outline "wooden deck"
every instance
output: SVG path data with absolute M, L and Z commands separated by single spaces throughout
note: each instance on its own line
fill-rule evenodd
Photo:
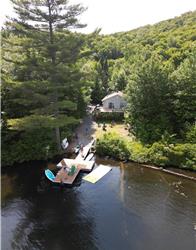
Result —
M 86 171 L 90 172 L 92 170 L 93 166 L 95 163 L 95 161 L 89 161 L 83 160 L 71 159 L 65 158 L 63 159 L 67 166 L 71 167 L 72 165 L 79 166 L 81 171 Z
M 84 146 L 82 151 L 80 150 L 76 158 L 76 160 L 80 160 L 78 161 L 84 160 L 87 156 L 95 140 L 92 140 L 92 141 L 85 146 Z
M 60 183 L 72 185 L 79 172 L 81 171 L 85 171 L 90 172 L 92 169 L 95 163 L 95 161 L 86 161 L 85 159 L 87 156 L 95 140 L 92 140 L 90 143 L 83 147 L 82 153 L 81 150 L 80 150 L 77 157 L 75 159 L 71 159 L 65 158 L 60 161 L 56 166 L 61 168 L 58 172 L 54 180 L 55 183 Z M 71 176 L 72 175 L 68 175 L 69 168 L 74 165 L 77 169 L 76 172 Z
M 54 180 L 55 183 L 61 183 L 70 185 L 73 184 L 73 183 L 75 179 L 79 173 L 81 171 L 90 172 L 92 169 L 95 163 L 95 161 L 89 161 L 73 159 L 64 158 L 58 165 L 60 164 L 62 165 L 60 170 L 58 172 Z M 67 168 L 71 168 L 72 165 L 76 166 L 77 169 L 73 176 L 68 175 L 68 173 L 65 169 L 64 167 L 67 166 Z
M 64 168 L 63 166 L 61 169 L 62 170 L 59 170 L 54 180 L 55 183 L 61 183 L 71 185 L 74 181 L 78 174 L 80 170 L 80 169 L 78 166 L 76 171 L 73 176 L 68 175 L 68 174 Z

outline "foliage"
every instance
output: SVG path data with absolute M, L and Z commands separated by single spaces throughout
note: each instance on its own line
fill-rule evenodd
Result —
M 38 118 L 38 126 L 40 123 L 39 115 L 45 116 L 50 128 L 54 122 L 54 127 L 56 131 L 56 137 L 58 148 L 60 143 L 59 128 L 58 124 L 63 112 L 68 114 L 77 109 L 77 102 L 75 102 L 81 94 L 80 73 L 76 63 L 78 58 L 82 41 L 81 37 L 69 32 L 67 28 L 84 27 L 77 21 L 77 16 L 83 12 L 84 8 L 79 5 L 69 6 L 65 0 L 55 1 L 13 1 L 14 8 L 18 17 L 13 20 L 7 22 L 6 30 L 4 36 L 5 61 L 9 61 L 8 57 L 13 58 L 14 54 L 17 54 L 19 60 L 12 59 L 14 68 L 14 72 L 7 72 L 12 79 L 5 79 L 5 90 L 9 85 L 13 88 L 8 91 L 6 96 L 12 106 L 6 105 L 6 112 L 10 108 L 12 112 L 13 105 L 19 105 L 18 109 L 28 109 L 28 112 L 25 112 L 18 117 L 17 109 L 14 119 L 16 118 L 19 125 L 19 118 L 32 123 L 31 114 Z M 10 45 L 11 45 L 15 53 L 10 52 Z M 52 117 L 50 122 L 47 117 L 48 115 Z M 66 126 L 66 115 L 64 121 Z M 63 119 L 61 119 L 62 126 Z
M 57 154 L 57 151 L 55 141 L 53 136 L 50 135 L 52 135 L 51 130 L 47 129 L 34 129 L 36 130 L 31 130 L 27 132 L 22 132 L 19 134 L 14 132 L 10 133 L 9 134 L 9 143 L 7 143 L 8 141 L 5 135 L 2 139 L 2 143 L 4 146 L 3 145 L 1 152 L 2 162 L 4 166 L 10 166 L 14 164 L 15 163 L 21 163 L 26 161 L 35 160 L 45 160 L 52 157 Z
M 6 126 L 3 126 L 3 135 L 6 139 L 4 145 L 12 144 L 12 139 L 8 140 L 14 129 L 17 136 L 17 142 L 15 146 L 17 149 L 19 146 L 29 148 L 26 134 L 33 136 L 28 140 L 32 142 L 37 131 L 41 130 L 45 130 L 46 134 L 51 133 L 50 137 L 53 142 L 56 137 L 57 152 L 61 153 L 61 139 L 63 139 L 63 134 L 70 133 L 78 120 L 83 114 L 86 107 L 86 101 L 85 97 L 88 86 L 82 82 L 82 74 L 79 63 L 81 47 L 83 43 L 83 36 L 69 31 L 70 28 L 80 28 L 85 26 L 78 22 L 78 17 L 85 9 L 79 5 L 68 5 L 66 0 L 53 1 L 51 0 L 45 1 L 29 0 L 25 1 L 21 0 L 17 1 L 13 0 L 14 7 L 17 17 L 7 21 L 2 34 L 3 61 L 2 68 L 2 93 L 3 99 L 2 104 L 3 118 Z M 45 157 L 44 150 L 40 150 L 36 158 Z M 24 159 L 36 159 L 34 154 L 29 153 Z M 44 146 L 49 144 L 47 138 L 42 137 Z M 36 148 L 41 149 L 37 143 Z M 4 152 L 10 148 L 5 147 Z M 6 155 L 9 156 L 9 150 Z
M 175 144 L 177 145 L 172 144 L 166 145 L 161 142 L 155 142 L 149 150 L 148 156 L 150 161 L 155 164 L 157 165 L 164 166 L 173 166 L 181 168 L 191 169 L 196 170 L 196 144 L 188 144 L 190 143 L 184 144 Z
M 196 112 L 196 102 L 195 95 L 196 79 L 195 75 L 196 69 L 196 42 L 195 38 L 196 22 L 196 11 L 186 13 L 178 17 L 158 23 L 154 25 L 148 25 L 131 31 L 118 33 L 104 36 L 97 33 L 87 36 L 86 42 L 84 46 L 91 51 L 86 59 L 86 64 L 92 63 L 94 66 L 91 71 L 92 87 L 91 97 L 94 104 L 101 103 L 101 100 L 108 92 L 121 90 L 126 94 L 128 103 L 126 120 L 130 125 L 135 136 L 144 143 L 151 143 L 161 140 L 163 134 L 175 134 L 177 139 L 182 141 L 186 141 L 186 134 L 187 124 L 193 126 L 195 122 Z
M 149 163 L 165 167 L 169 166 L 173 166 L 181 168 L 196 170 L 196 144 L 184 143 L 186 144 L 171 143 L 167 140 L 162 139 L 162 140 L 154 143 L 148 147 L 143 145 L 139 142 L 135 141 L 136 142 L 130 142 L 120 138 L 117 134 L 107 133 L 97 141 L 96 148 L 98 154 L 102 156 L 107 155 L 116 159 L 125 160 L 123 159 L 129 160 L 140 163 Z
M 192 125 L 194 126 L 189 126 L 186 132 L 186 139 L 189 143 L 193 143 L 196 144 L 196 124 Z
M 120 112 L 98 112 L 100 111 L 96 112 L 96 110 L 93 115 L 95 120 L 100 122 L 100 121 L 104 122 L 105 121 L 118 121 L 122 122 L 124 118 L 124 113 Z
M 97 144 L 101 154 L 103 146 L 105 154 L 109 148 L 110 154 L 120 159 L 128 159 L 140 162 L 151 162 L 162 166 L 173 165 L 183 167 L 194 168 L 195 131 L 196 103 L 195 95 L 196 89 L 196 11 L 186 13 L 178 17 L 152 25 L 148 25 L 131 31 L 107 35 L 100 35 L 100 29 L 88 35 L 72 32 L 68 29 L 84 27 L 78 20 L 78 16 L 86 10 L 80 5 L 68 5 L 66 0 L 53 1 L 21 0 L 12 0 L 17 17 L 9 20 L 2 32 L 2 121 L 3 165 L 19 161 L 34 159 L 44 159 L 46 154 L 45 148 L 49 146 L 52 150 L 49 156 L 60 150 L 60 140 L 66 136 L 70 135 L 79 120 L 85 113 L 86 106 L 90 101 L 94 104 L 100 104 L 103 97 L 112 91 L 122 90 L 127 98 L 128 104 L 126 112 L 126 121 L 140 142 L 125 142 L 113 135 L 111 140 L 114 145 L 110 144 L 110 137 L 105 136 L 103 144 L 101 140 Z M 124 119 L 120 116 L 115 117 L 111 114 L 101 114 L 103 120 L 108 119 Z M 34 138 L 41 144 L 35 143 L 34 154 L 32 153 L 29 142 L 33 143 Z M 20 147 L 24 148 L 25 155 L 20 151 Z M 57 149 L 53 149 L 56 142 Z M 40 139 L 37 137 L 40 131 Z M 149 145 L 144 147 L 143 143 Z
M 166 131 L 173 132 L 172 124 L 170 123 L 172 112 L 171 107 L 170 92 L 170 88 L 168 82 L 167 76 L 167 72 L 161 64 L 160 58 L 156 56 L 152 56 L 152 57 L 143 63 L 142 66 L 138 66 L 135 73 L 131 78 L 127 90 L 128 109 L 129 117 L 129 121 L 132 125 L 132 129 L 137 137 L 144 142 L 152 142 L 160 139 L 161 135 Z
M 172 99 L 173 103 L 174 111 L 176 119 L 175 120 L 177 128 L 177 132 L 180 133 L 181 130 L 185 130 L 187 124 L 194 124 L 196 115 L 196 100 L 195 96 L 196 92 L 196 46 L 191 53 L 170 76 L 171 84 L 173 95 Z
M 127 143 L 127 147 L 130 155 L 129 156 L 129 160 L 132 161 L 140 163 L 147 163 L 149 162 L 148 153 L 149 149 L 141 144 L 140 142 L 135 141 Z
M 126 142 L 116 134 L 114 133 L 105 133 L 102 138 L 98 139 L 96 143 L 96 151 L 99 155 L 103 156 L 107 155 L 116 159 L 123 160 L 127 159 L 128 157 L 128 150 L 126 146 Z

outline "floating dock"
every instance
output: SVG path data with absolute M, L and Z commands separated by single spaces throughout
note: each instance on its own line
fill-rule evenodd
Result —
M 83 179 L 92 183 L 95 183 L 99 180 L 111 170 L 112 168 L 108 166 L 102 165 L 101 165 L 98 167 L 89 174 L 84 177 L 83 178 Z

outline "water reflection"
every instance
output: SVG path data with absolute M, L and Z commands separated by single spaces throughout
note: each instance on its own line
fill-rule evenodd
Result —
M 2 249 L 53 249 L 57 250 L 66 249 L 70 250 L 81 249 L 94 249 L 153 250 L 177 249 L 182 250 L 187 249 L 194 250 L 196 245 L 195 239 L 196 209 L 196 182 L 180 178 L 156 171 L 144 168 L 135 164 L 125 164 L 112 161 L 97 159 L 97 163 L 109 165 L 113 167 L 112 171 L 94 185 L 82 180 L 81 175 L 77 180 L 73 188 L 60 188 L 51 186 L 42 173 L 47 163 L 37 162 L 32 165 L 26 165 L 7 170 L 2 175 Z M 50 163 L 50 168 L 54 170 L 54 165 Z
M 50 185 L 45 184 L 45 189 L 43 192 L 43 174 L 44 166 L 34 167 L 34 172 L 24 170 L 26 169 L 19 169 L 19 173 L 15 173 L 15 179 L 9 187 L 7 185 L 3 187 L 4 193 L 12 193 L 12 196 L 4 195 L 4 203 L 2 211 L 2 228 L 4 239 L 2 243 L 2 249 L 78 249 L 78 242 L 80 242 L 81 249 L 96 249 L 96 241 L 92 235 L 94 225 L 93 220 L 82 206 L 80 199 L 80 192 L 77 191 L 78 186 L 72 189 L 53 187 Z M 4 175 L 3 178 L 9 180 L 9 175 Z M 17 185 L 20 188 L 16 190 Z M 40 187 L 40 183 L 42 183 L 42 187 Z M 9 183 L 8 181 L 3 183 Z M 36 171 L 40 174 L 35 173 Z
M 134 164 L 130 164 L 126 166 L 120 166 L 121 173 L 120 184 L 120 197 L 126 207 L 127 207 L 132 211 L 140 215 L 145 225 L 148 226 L 148 231 L 153 243 L 153 249 L 195 249 L 196 245 L 195 239 L 195 233 L 193 229 L 194 221 L 196 221 L 196 185 L 194 182 L 184 179 L 180 179 L 177 177 L 165 174 L 161 172 L 151 170 L 139 167 Z M 172 238 L 172 241 L 167 240 Z

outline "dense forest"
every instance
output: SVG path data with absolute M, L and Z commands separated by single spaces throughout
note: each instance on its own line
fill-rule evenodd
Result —
M 41 159 L 47 159 L 61 153 L 61 140 L 65 137 L 71 138 L 74 130 L 85 114 L 86 106 L 91 103 L 98 104 L 105 95 L 114 91 L 122 91 L 126 96 L 128 104 L 125 116 L 125 122 L 130 125 L 132 132 L 142 148 L 141 150 L 148 149 L 151 154 L 147 157 L 156 156 L 155 164 L 161 165 L 168 156 L 180 159 L 181 165 L 177 159 L 175 165 L 196 169 L 196 127 L 195 123 L 196 111 L 196 11 L 183 14 L 182 16 L 152 25 L 148 25 L 131 31 L 107 35 L 101 35 L 99 30 L 87 35 L 79 32 L 73 32 L 71 28 L 81 28 L 85 25 L 78 23 L 78 16 L 86 10 L 80 5 L 69 6 L 65 0 L 25 1 L 13 1 L 18 18 L 7 20 L 2 32 L 2 114 L 1 118 L 2 126 L 2 165 L 10 165 L 20 162 Z

